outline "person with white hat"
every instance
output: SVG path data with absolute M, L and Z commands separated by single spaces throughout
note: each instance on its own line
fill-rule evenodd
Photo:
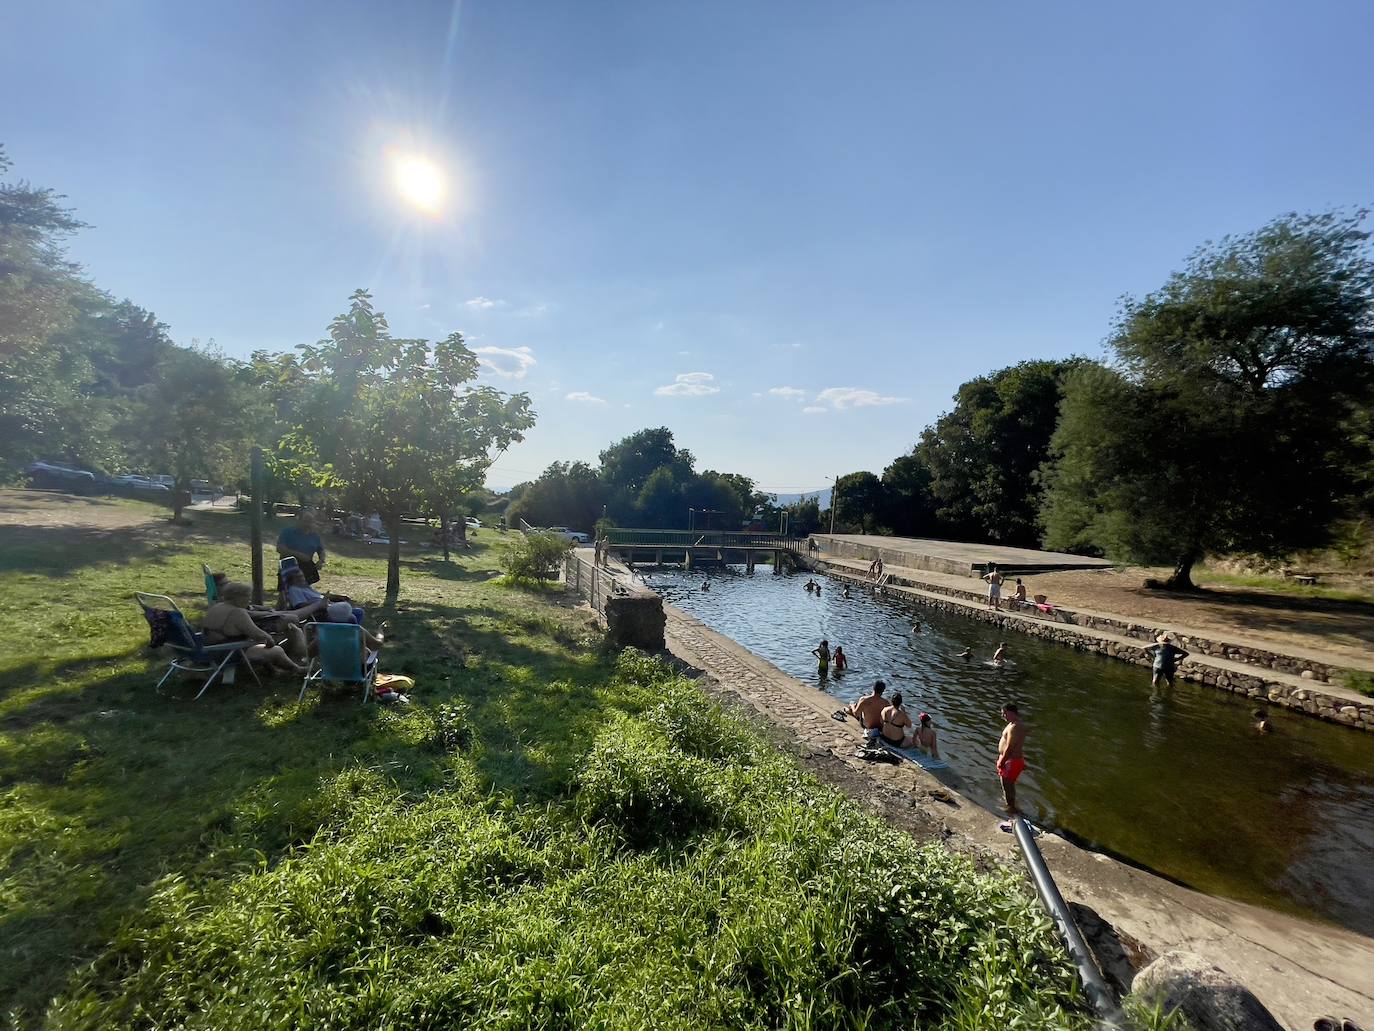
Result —
M 1176 670 L 1179 664 L 1190 654 L 1174 644 L 1172 634 L 1165 632 L 1157 636 L 1156 643 L 1144 650 L 1152 658 L 1152 687 L 1159 688 L 1163 682 L 1172 688 Z

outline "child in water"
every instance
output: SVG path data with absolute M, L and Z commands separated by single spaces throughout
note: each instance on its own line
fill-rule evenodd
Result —
M 818 674 L 822 676 L 827 675 L 831 657 L 828 641 L 823 639 L 818 647 L 812 650 L 810 653 L 817 657 L 818 663 Z
M 847 657 L 844 652 L 842 646 L 837 645 L 834 650 L 833 657 L 835 672 L 837 676 L 847 670 Z

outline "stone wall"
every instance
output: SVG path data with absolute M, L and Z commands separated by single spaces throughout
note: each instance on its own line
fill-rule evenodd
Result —
M 913 585 L 914 589 L 892 586 L 887 587 L 922 605 L 990 623 L 1080 650 L 1092 651 L 1143 666 L 1151 664 L 1145 649 L 1153 642 L 1154 632 L 1136 626 L 1141 643 L 1122 642 L 1095 635 L 1093 629 L 1120 635 L 1122 622 L 1102 620 L 1096 627 L 1085 622 L 1061 622 L 1017 616 L 987 608 L 984 594 L 958 590 L 937 584 L 917 583 L 904 579 L 900 582 Z M 1323 693 L 1313 680 L 1313 686 L 1288 684 L 1265 677 L 1258 667 L 1253 674 L 1215 666 L 1189 659 L 1178 669 L 1179 678 L 1224 690 L 1267 704 L 1301 712 L 1358 729 L 1374 732 L 1374 699 L 1359 702 Z M 1179 638 L 1180 646 L 1192 654 L 1213 655 L 1198 645 L 1198 638 Z M 848 569 L 827 569 L 828 573 L 853 582 L 863 582 Z M 1246 661 L 1224 654 L 1217 656 L 1235 662 Z
M 617 647 L 635 647 L 651 653 L 665 648 L 665 635 L 666 617 L 661 599 L 657 594 L 640 594 L 607 598 L 604 607 L 604 613 L 611 642 Z

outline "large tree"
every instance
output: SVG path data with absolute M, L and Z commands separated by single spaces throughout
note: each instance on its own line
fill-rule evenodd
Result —
M 600 474 L 608 490 L 609 515 L 621 525 L 633 525 L 640 495 L 653 473 L 660 468 L 670 468 L 675 483 L 682 484 L 692 473 L 694 458 L 689 451 L 677 448 L 671 431 L 665 427 L 643 429 L 616 442 L 599 454 Z M 661 487 L 656 487 L 656 493 L 661 492 Z
M 590 533 L 602 515 L 607 496 L 606 485 L 587 462 L 553 462 L 535 481 L 517 487 L 518 495 L 507 508 L 506 517 L 513 526 L 521 519 L 534 526 L 565 525 L 573 529 Z
M 1047 457 L 1058 414 L 1064 376 L 1081 362 L 1075 358 L 1066 361 L 1030 360 L 965 382 L 955 395 L 955 406 L 924 431 L 915 451 L 930 473 L 929 488 L 943 533 L 963 539 L 1032 547 L 1039 543 L 1037 516 L 1041 489 L 1035 474 Z
M 884 512 L 881 523 L 899 535 L 912 536 L 933 536 L 939 532 L 931 486 L 932 475 L 927 464 L 919 454 L 911 453 L 899 457 L 885 468 L 882 477 Z
M 438 342 L 392 338 L 384 315 L 374 309 L 370 295 L 361 289 L 352 295 L 349 310 L 332 320 L 327 340 L 303 346 L 301 366 L 311 381 L 302 399 L 299 441 L 308 442 L 316 464 L 327 465 L 355 494 L 366 498 L 383 519 L 390 537 L 386 591 L 388 602 L 398 598 L 400 523 L 403 514 L 420 509 L 436 488 L 438 467 L 458 460 L 478 464 L 494 449 L 519 439 L 533 420 L 527 395 L 515 394 L 497 403 L 470 384 L 478 372 L 478 361 L 457 332 Z M 439 433 L 462 442 L 439 445 Z
M 832 504 L 835 509 L 837 528 L 844 532 L 874 533 L 882 525 L 887 506 L 887 501 L 883 483 L 874 473 L 864 471 L 844 475 L 837 479 L 832 496 Z
M 1256 232 L 1204 245 L 1157 293 L 1124 302 L 1111 342 L 1117 369 L 1081 369 L 1069 377 L 1045 481 L 1043 517 L 1049 547 L 1094 547 L 1121 559 L 1174 565 L 1168 586 L 1190 589 L 1192 565 L 1207 552 L 1248 551 L 1276 557 L 1295 549 L 1323 544 L 1357 487 L 1368 454 L 1351 431 L 1351 420 L 1369 400 L 1374 377 L 1374 272 L 1360 213 L 1281 217 Z

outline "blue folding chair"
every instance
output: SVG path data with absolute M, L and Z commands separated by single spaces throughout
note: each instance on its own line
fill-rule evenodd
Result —
M 377 652 L 370 653 L 365 663 L 362 657 L 362 628 L 356 624 L 346 623 L 319 622 L 314 625 L 318 655 L 311 660 L 298 700 L 302 701 L 307 690 L 312 684 L 324 682 L 362 684 L 364 688 L 363 704 L 369 699 L 377 674 Z
M 176 671 L 209 674 L 194 699 L 199 699 L 235 659 L 245 664 L 261 688 L 261 681 L 244 653 L 254 642 L 246 640 L 206 645 L 201 634 L 192 630 L 176 603 L 170 597 L 135 592 L 135 597 L 150 627 L 152 645 L 170 648 L 172 657 L 167 670 L 154 689 L 159 690 L 169 677 Z
M 213 604 L 218 601 L 218 587 L 214 578 L 213 572 L 207 564 L 202 564 L 207 604 Z

